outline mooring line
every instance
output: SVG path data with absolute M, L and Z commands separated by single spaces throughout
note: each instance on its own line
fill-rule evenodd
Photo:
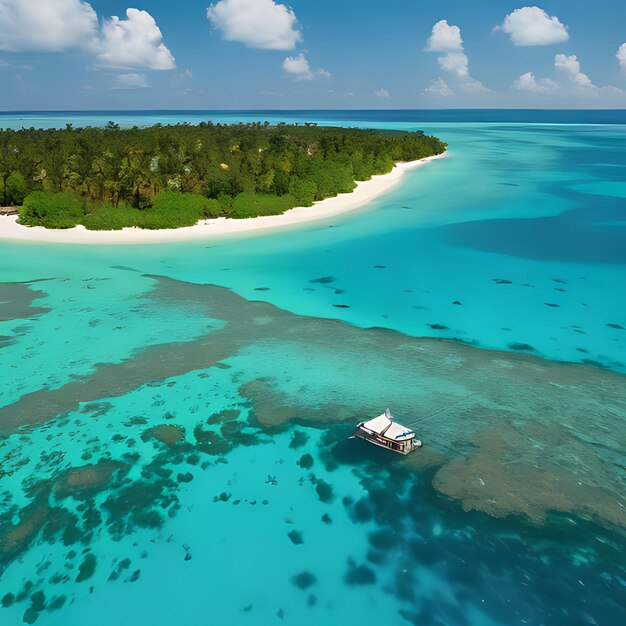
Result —
M 475 392 L 458 400 L 447 406 L 427 416 L 414 421 L 407 424 L 407 426 L 415 425 L 416 424 L 421 423 L 435 416 L 464 401 L 470 398 L 479 394 L 479 392 Z

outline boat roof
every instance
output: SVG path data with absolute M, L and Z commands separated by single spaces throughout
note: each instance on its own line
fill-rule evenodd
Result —
M 387 412 L 373 419 L 363 423 L 363 427 L 375 433 L 390 439 L 397 440 L 405 440 L 414 438 L 415 434 L 411 429 L 400 424 L 394 421 L 389 412 Z

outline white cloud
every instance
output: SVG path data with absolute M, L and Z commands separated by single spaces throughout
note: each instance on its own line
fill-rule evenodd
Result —
M 98 26 L 97 14 L 90 4 L 76 0 L 0 0 L 0 50 L 19 52 L 41 52 L 56 53 L 68 50 L 89 48 L 97 34 Z
M 461 83 L 461 87 L 464 91 L 475 92 L 486 92 L 490 91 L 482 82 L 469 76 Z
M 316 76 L 320 76 L 324 78 L 328 78 L 332 76 L 331 73 L 324 69 L 320 68 L 314 71 L 311 68 L 309 63 L 304 54 L 301 51 L 298 55 L 291 57 L 287 57 L 283 62 L 282 67 L 284 71 L 292 77 L 294 81 L 313 80 Z
M 452 72 L 462 78 L 469 76 L 469 71 L 468 67 L 469 63 L 467 55 L 463 52 L 452 52 L 438 58 L 438 63 L 443 70 Z
M 450 97 L 456 94 L 451 90 L 447 84 L 443 79 L 439 77 L 435 80 L 431 81 L 430 85 L 421 92 L 426 95 L 436 96 L 443 97 Z
M 124 90 L 141 89 L 149 87 L 147 78 L 145 74 L 133 73 L 126 74 L 121 74 L 116 77 L 115 83 L 112 88 L 116 90 Z
M 174 58 L 163 42 L 162 34 L 153 17 L 147 12 L 131 8 L 126 11 L 127 19 L 112 18 L 104 21 L 100 29 L 97 14 L 89 3 L 78 0 L 0 0 L 0 50 L 30 53 L 51 53 L 75 50 L 81 50 L 95 54 L 99 65 L 119 69 L 136 69 L 168 70 L 176 68 Z
M 596 98 L 603 96 L 610 99 L 617 97 L 621 98 L 625 94 L 622 90 L 611 85 L 598 86 L 593 83 L 589 76 L 581 71 L 580 63 L 576 55 L 571 55 L 557 54 L 555 57 L 555 68 L 563 73 L 568 80 L 562 86 L 565 90 L 569 86 L 569 95 L 574 96 Z
M 588 76 L 580 71 L 580 64 L 575 54 L 573 55 L 567 56 L 563 54 L 557 54 L 555 57 L 555 68 L 564 71 L 576 87 L 584 89 L 596 89 L 596 87 Z
M 448 24 L 447 20 L 441 20 L 433 26 L 431 35 L 427 43 L 427 51 L 436 52 L 457 52 L 463 50 L 463 42 L 461 36 L 460 27 Z
M 174 58 L 163 42 L 162 34 L 154 19 L 148 12 L 130 8 L 126 12 L 127 19 L 121 19 L 115 16 L 103 23 L 101 40 L 98 45 L 97 57 L 99 64 L 112 68 L 127 69 L 140 68 L 154 70 L 170 70 L 176 67 Z
M 548 78 L 543 78 L 538 81 L 532 72 L 527 72 L 521 75 L 514 83 L 515 88 L 519 90 L 528 91 L 536 93 L 552 93 L 559 88 L 559 84 L 555 81 Z
M 391 97 L 389 92 L 385 89 L 383 88 L 377 89 L 379 90 L 374 91 L 374 95 L 375 95 L 380 98 L 387 99 Z
M 314 78 L 314 74 L 311 69 L 308 61 L 302 52 L 293 57 L 287 57 L 284 61 L 282 65 L 283 70 L 289 74 L 297 81 L 304 80 L 311 80 Z
M 483 84 L 469 75 L 469 60 L 464 50 L 460 27 L 448 24 L 447 20 L 441 20 L 433 26 L 430 38 L 427 43 L 426 51 L 444 53 L 436 59 L 441 69 L 451 73 L 458 79 L 463 89 L 470 91 L 486 90 Z M 431 93 L 426 90 L 425 93 Z
M 616 57 L 622 69 L 626 70 L 626 43 L 623 43 L 619 48 L 616 54 Z
M 551 16 L 544 10 L 536 6 L 526 7 L 515 10 L 505 17 L 503 24 L 495 28 L 509 34 L 512 42 L 516 46 L 535 46 L 555 44 L 567 41 L 569 37 L 566 26 L 562 24 L 556 16 Z
M 215 27 L 221 31 L 225 40 L 244 43 L 247 47 L 277 50 L 293 50 L 302 38 L 294 11 L 285 5 L 277 3 L 272 0 L 221 0 L 207 8 L 207 17 Z

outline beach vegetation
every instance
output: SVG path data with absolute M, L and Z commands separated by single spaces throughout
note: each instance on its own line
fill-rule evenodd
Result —
M 41 191 L 36 191 L 29 194 L 24 200 L 24 204 L 20 213 L 20 221 L 24 220 L 24 223 L 40 225 L 47 228 L 60 229 L 70 228 L 79 223 L 84 216 L 83 204 L 79 198 L 69 193 L 49 193 Z
M 90 229 L 117 229 L 129 226 L 154 229 L 190 226 L 201 220 L 219 217 L 241 218 L 279 214 L 296 206 L 310 206 L 316 201 L 352 191 L 358 181 L 389 172 L 397 161 L 410 161 L 444 152 L 446 145 L 438 139 L 416 132 L 382 131 L 279 123 L 275 126 L 258 123 L 228 125 L 207 123 L 196 125 L 185 124 L 124 129 L 114 124 L 98 128 L 0 130 L 0 197 L 4 205 L 21 206 L 19 223 L 65 229 L 80 223 Z
M 25 198 L 28 193 L 28 185 L 22 173 L 18 171 L 13 171 L 4 178 L 0 180 L 0 197 L 2 197 L 3 206 L 17 206 L 22 205 Z

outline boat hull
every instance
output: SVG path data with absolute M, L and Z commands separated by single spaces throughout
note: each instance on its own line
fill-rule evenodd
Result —
M 413 439 L 409 439 L 402 441 L 396 441 L 364 429 L 359 425 L 354 432 L 353 436 L 373 444 L 377 446 L 405 456 L 417 448 L 421 447 L 421 442 L 418 442 Z

